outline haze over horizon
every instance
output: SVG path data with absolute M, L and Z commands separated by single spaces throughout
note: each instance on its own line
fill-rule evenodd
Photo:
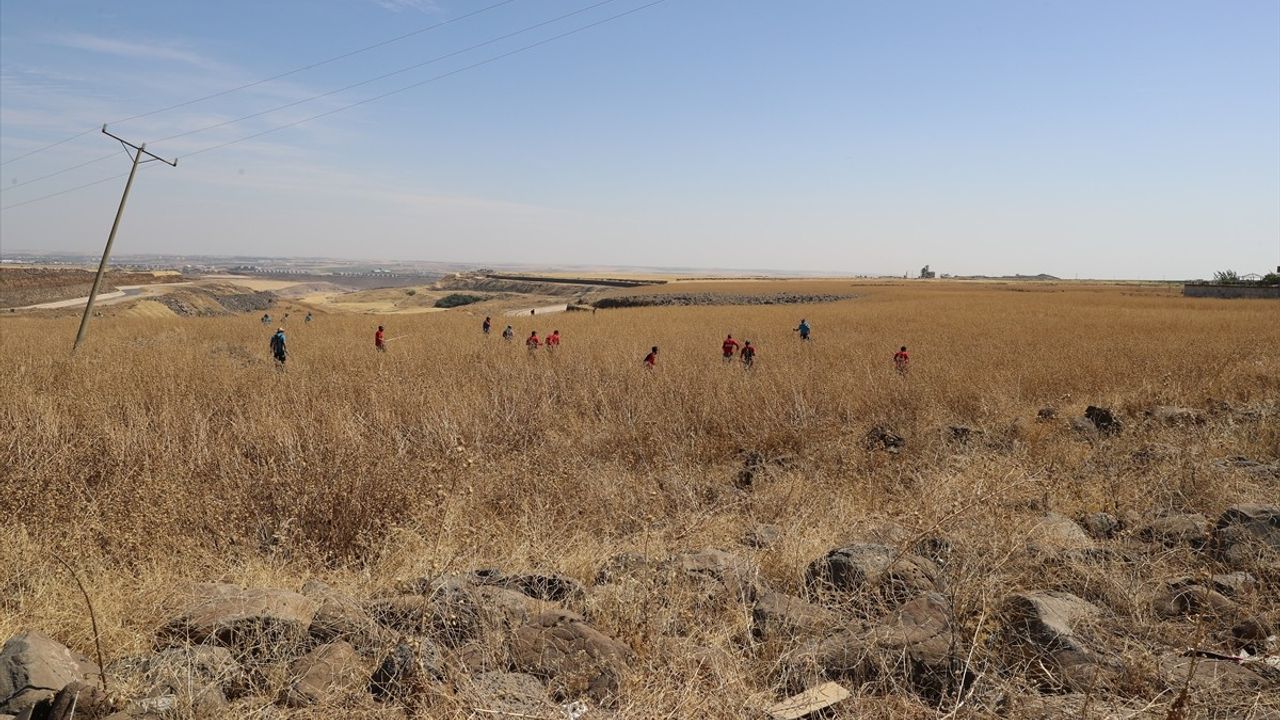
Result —
M 897 275 L 925 264 L 950 274 L 1048 274 L 1097 278 L 1195 278 L 1223 269 L 1262 273 L 1280 264 L 1280 3 L 1265 0 L 1104 3 L 930 2 L 894 6 L 824 0 L 786 6 L 754 0 L 668 0 L 647 8 L 648 0 L 329 0 L 323 3 L 56 2 L 0 5 L 0 235 L 0 248 L 100 253 L 124 179 L 39 199 L 128 171 L 126 156 L 95 126 L 232 88 L 442 22 L 448 25 L 275 81 L 117 125 L 112 130 L 180 163 L 177 169 L 151 164 L 136 179 L 115 252 L 373 258 L 467 263 L 760 269 Z M 473 46 L 593 5 L 598 7 L 458 55 L 317 100 L 305 99 Z M 635 12 L 479 67 L 468 66 L 641 7 Z M 290 103 L 295 106 L 172 140 L 160 139 Z M 199 151 L 331 111 L 330 115 L 215 150 Z M 348 104 L 421 82 L 419 87 L 343 111 Z M 21 155 L 87 129 L 90 133 L 27 157 Z M 47 178 L 41 177 L 115 152 L 116 156 Z

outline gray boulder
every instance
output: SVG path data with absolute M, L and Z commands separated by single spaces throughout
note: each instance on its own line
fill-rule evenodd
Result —
M 1070 593 L 1051 591 L 1034 591 L 1011 595 L 1004 602 L 1002 612 L 1005 638 L 1011 651 L 1008 658 L 1016 671 L 1024 671 L 1049 689 L 1088 692 L 1108 686 L 1122 669 L 1118 663 L 1093 648 L 1083 635 L 1083 628 L 1101 618 L 1101 609 Z
M 316 705 L 331 706 L 345 704 L 357 699 L 368 691 L 370 680 L 370 670 L 361 656 L 350 643 L 339 641 L 318 647 L 292 663 L 289 670 L 292 681 L 284 694 L 285 704 L 294 707 L 306 707 Z
M 556 717 L 560 709 L 550 700 L 547 690 L 535 676 L 523 673 L 493 671 L 481 673 L 460 684 L 460 696 L 471 711 L 490 715 L 518 717 Z
M 97 677 L 101 672 L 97 665 L 37 630 L 28 629 L 10 637 L 0 649 L 0 712 L 18 714 L 41 702 L 51 700 L 57 692 L 74 682 L 83 682 Z
M 757 640 L 785 640 L 796 637 L 810 637 L 830 634 L 842 625 L 842 618 L 834 612 L 797 597 L 775 592 L 765 592 L 758 597 L 752 611 L 752 633 Z
M 917 692 L 931 698 L 938 698 L 952 682 L 956 666 L 955 647 L 950 605 L 939 593 L 928 593 L 911 600 L 872 623 L 843 630 L 807 642 L 785 657 L 781 665 L 785 687 L 792 692 L 831 680 L 857 685 L 883 681 L 890 683 L 904 682 Z
M 1213 546 L 1222 559 L 1233 566 L 1248 567 L 1259 564 L 1280 572 L 1276 566 L 1280 561 L 1280 506 L 1263 504 L 1237 504 L 1228 508 L 1218 519 L 1213 536 Z
M 262 588 L 243 589 L 234 585 L 218 584 L 203 584 L 195 587 L 184 610 L 159 631 L 160 637 L 176 643 L 221 645 L 241 654 L 257 657 L 272 657 L 290 654 L 304 644 L 315 613 L 319 606 L 317 602 L 301 594 L 282 589 Z
M 1161 544 L 1167 547 L 1186 546 L 1197 548 L 1203 547 L 1210 538 L 1211 525 L 1207 518 L 1197 513 L 1176 513 L 1154 518 L 1137 529 L 1137 537 L 1148 542 Z
M 919 595 L 944 589 L 941 571 L 933 562 L 917 555 L 897 551 L 889 546 L 871 543 L 862 543 L 835 549 L 809 564 L 805 573 L 805 583 L 808 590 L 817 597 L 830 597 L 838 601 L 885 601 L 895 605 Z
M 632 656 L 631 650 L 624 644 L 600 632 L 576 614 L 566 611 L 550 611 L 542 614 L 526 625 L 516 629 L 511 640 L 511 657 L 516 670 L 534 675 L 548 682 L 559 697 L 569 700 L 586 694 L 600 703 L 612 699 L 618 691 L 622 675 Z

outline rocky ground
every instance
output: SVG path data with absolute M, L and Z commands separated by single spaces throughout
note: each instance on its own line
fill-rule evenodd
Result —
M 1141 578 L 1142 596 L 1122 600 L 1185 632 L 1179 645 L 1146 648 L 1150 666 L 1135 665 L 1132 644 L 1140 641 L 1115 609 L 1051 587 L 1008 592 L 989 607 L 975 626 L 957 624 L 949 591 L 949 560 L 954 550 L 944 534 L 889 541 L 884 536 L 833 548 L 801 569 L 803 594 L 787 595 L 746 555 L 717 548 L 659 558 L 627 553 L 607 561 L 588 583 L 553 573 L 485 569 L 406 581 L 375 597 L 355 597 L 313 580 L 296 589 L 207 584 L 189 588 L 155 635 L 152 654 L 108 660 L 105 669 L 32 627 L 8 638 L 0 652 L 0 717 L 9 718 L 328 717 L 463 717 L 586 718 L 643 717 L 628 706 L 636 654 L 628 644 L 602 631 L 592 618 L 631 598 L 689 598 L 709 616 L 730 611 L 747 616 L 749 633 L 735 641 L 787 695 L 835 683 L 866 696 L 911 694 L 924 705 L 985 717 L 1180 718 L 1179 708 L 1195 697 L 1200 717 L 1276 718 L 1280 699 L 1280 657 L 1276 656 L 1280 570 L 1280 505 L 1240 504 L 1212 519 L 1193 513 L 1118 518 L 1101 511 L 1074 519 L 1045 511 L 1026 538 L 1026 552 L 1079 578 L 1141 566 L 1153 556 L 1176 553 L 1192 558 L 1198 571 L 1178 578 Z M 780 718 L 841 710 L 841 702 L 803 698 L 791 707 L 758 697 L 743 706 L 741 717 Z M 735 659 L 722 648 L 679 648 L 694 675 Z M 742 544 L 766 549 L 784 530 L 766 525 L 748 528 Z M 978 674 L 975 655 L 995 659 L 995 671 L 1014 686 Z M 761 460 L 748 458 L 738 484 L 749 489 Z M 1275 475 L 1278 468 L 1256 464 L 1251 470 Z

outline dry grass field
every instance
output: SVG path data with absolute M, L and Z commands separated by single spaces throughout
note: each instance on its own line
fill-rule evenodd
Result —
M 34 627 L 92 657 L 93 638 L 83 600 L 56 556 L 75 568 L 93 599 L 107 662 L 152 651 L 156 636 L 201 581 L 297 590 L 316 578 L 364 602 L 405 594 L 406 583 L 484 568 L 563 574 L 587 589 L 569 604 L 596 629 L 631 648 L 613 692 L 589 701 L 593 718 L 749 718 L 804 684 L 795 659 L 809 638 L 801 631 L 760 634 L 755 604 L 766 589 L 823 603 L 847 625 L 884 622 L 894 603 L 857 594 L 830 601 L 806 586 L 805 567 L 834 548 L 873 540 L 906 554 L 934 555 L 945 581 L 938 588 L 950 608 L 949 675 L 938 687 L 917 688 L 914 650 L 869 671 L 825 671 L 854 692 L 836 718 L 1031 717 L 1275 718 L 1280 711 L 1280 686 L 1266 672 L 1204 680 L 1181 654 L 1189 648 L 1235 653 L 1229 631 L 1243 617 L 1277 621 L 1280 565 L 1268 554 L 1234 562 L 1148 527 L 1168 514 L 1203 514 L 1211 523 L 1235 503 L 1277 503 L 1280 493 L 1280 305 L 1263 301 L 1188 300 L 1152 285 L 796 282 L 707 284 L 714 292 L 783 291 L 854 294 L 856 299 L 816 305 L 629 309 L 515 319 L 516 344 L 480 334 L 480 317 L 466 310 L 394 317 L 325 315 L 309 325 L 290 321 L 288 371 L 278 373 L 267 352 L 268 332 L 253 316 L 170 319 L 113 317 L 94 324 L 78 357 L 67 357 L 76 317 L 0 317 L 0 639 Z M 1006 612 L 1011 594 L 1038 590 L 1069 591 L 1100 609 L 1082 633 L 1107 682 L 1078 682 L 1014 652 Z M 400 711 L 364 699 L 294 711 L 272 705 L 290 681 L 285 666 L 264 663 L 253 686 L 221 711 L 225 717 L 389 717 Z M 1214 612 L 1156 613 L 1152 601 L 1169 580 L 1247 570 L 1255 585 Z M 468 698 L 466 671 L 452 670 L 403 701 L 415 717 L 503 717 Z M 1102 512 L 1121 523 L 1112 539 L 1054 539 L 1044 518 Z M 648 571 L 672 557 L 710 548 L 734 554 L 731 567 L 671 577 Z M 1125 424 L 1114 436 L 1071 429 L 1088 404 L 1112 408 Z M 721 363 L 718 347 L 726 332 L 759 346 L 755 369 Z M 565 337 L 558 353 L 529 355 L 520 343 L 531 328 Z M 608 583 L 596 584 L 600 569 L 623 552 L 647 557 Z M 866 440 L 877 426 L 906 438 L 900 453 Z M 899 377 L 889 359 L 900 344 L 911 348 L 911 371 Z M 1146 416 L 1155 405 L 1191 408 L 1193 420 Z M 387 324 L 390 352 L 374 353 L 371 336 L 378 321 Z M 777 538 L 744 544 L 744 532 L 775 525 Z M 792 331 L 801 316 L 813 324 L 814 340 L 802 344 Z M 661 346 L 658 367 L 648 372 L 640 361 L 651 344 Z M 1058 419 L 1036 421 L 1045 406 L 1057 408 Z M 950 426 L 973 428 L 966 440 Z

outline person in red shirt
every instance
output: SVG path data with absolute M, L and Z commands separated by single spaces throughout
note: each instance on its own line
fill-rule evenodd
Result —
M 547 351 L 552 351 L 558 348 L 560 344 L 560 336 L 558 330 L 553 330 L 553 333 L 546 339 L 545 343 Z
M 384 327 L 379 325 L 375 334 L 375 349 L 380 352 L 385 352 Z
M 655 367 L 659 348 L 657 346 L 653 346 L 650 351 L 645 357 L 643 362 L 646 367 L 651 369 Z
M 541 345 L 541 341 L 538 337 L 536 331 L 532 331 L 526 342 L 527 349 L 531 352 L 536 351 Z
M 739 344 L 730 333 L 722 343 L 723 361 L 726 363 L 731 362 Z
M 906 346 L 902 346 L 898 352 L 894 354 L 893 359 L 894 365 L 897 371 L 901 374 L 907 374 L 909 367 L 909 357 Z
M 741 351 L 741 359 L 745 368 L 750 369 L 753 365 L 756 354 L 756 349 L 749 340 L 746 340 Z

